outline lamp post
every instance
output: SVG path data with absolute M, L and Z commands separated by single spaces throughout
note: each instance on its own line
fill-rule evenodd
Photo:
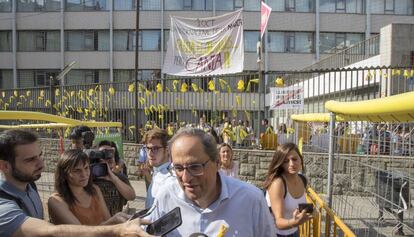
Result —
M 61 89 L 61 97 L 63 94 L 64 76 L 73 68 L 76 63 L 76 61 L 72 61 L 72 62 L 65 66 L 63 69 L 56 77 L 50 76 L 49 80 L 50 86 L 49 84 L 50 96 L 51 108 L 50 112 L 51 114 L 55 114 L 54 108 L 56 99 L 55 96 L 55 91 L 54 89 L 56 81 L 60 81 Z
M 138 103 L 138 78 L 139 58 L 139 11 L 140 1 L 136 0 L 136 18 L 135 39 L 135 88 L 135 139 L 136 143 L 140 143 L 139 124 L 139 119 L 138 114 L 139 110 Z

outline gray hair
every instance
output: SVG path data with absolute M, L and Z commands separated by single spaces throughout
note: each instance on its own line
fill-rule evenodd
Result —
M 207 133 L 200 129 L 188 127 L 183 127 L 185 128 L 181 128 L 169 141 L 168 143 L 170 151 L 172 147 L 176 140 L 177 140 L 182 137 L 194 137 L 198 138 L 201 142 L 203 146 L 204 151 L 209 157 L 211 161 L 216 162 L 218 157 L 217 144 L 214 138 L 211 134 Z

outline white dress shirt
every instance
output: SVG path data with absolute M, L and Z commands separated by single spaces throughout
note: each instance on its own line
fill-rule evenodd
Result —
M 210 236 L 217 236 L 219 229 L 222 224 L 226 225 L 228 229 L 226 233 L 226 237 L 253 237 L 276 236 L 273 220 L 268 208 L 262 191 L 254 186 L 224 175 L 220 173 L 218 173 L 221 184 L 221 190 L 219 198 L 208 207 L 206 209 L 202 209 L 186 197 L 177 180 L 161 187 L 155 199 L 154 205 L 155 209 L 148 218 L 153 222 L 168 212 L 176 207 L 180 207 L 182 218 L 182 225 L 165 236 L 189 236 L 193 233 L 200 232 Z
M 151 184 L 149 186 L 147 191 L 147 195 L 145 203 L 145 208 L 150 208 L 154 202 L 154 198 L 157 194 L 161 187 L 167 183 L 171 180 L 175 180 L 176 178 L 175 174 L 172 169 L 171 162 L 167 162 L 157 167 L 153 167 L 153 171 Z

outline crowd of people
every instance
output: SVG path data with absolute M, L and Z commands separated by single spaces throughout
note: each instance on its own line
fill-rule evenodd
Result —
M 243 147 L 251 147 L 259 144 L 257 139 L 256 141 L 256 136 L 252 126 L 249 120 L 237 120 L 236 118 L 230 119 L 226 117 L 220 121 L 210 123 L 205 120 L 207 120 L 205 116 L 201 116 L 198 123 L 193 123 L 184 121 L 180 122 L 171 122 L 166 125 L 166 129 L 167 133 L 170 138 L 176 134 L 179 129 L 188 127 L 193 128 L 197 128 L 211 134 L 216 140 L 217 144 L 224 143 L 230 144 L 236 148 Z M 161 127 L 154 121 L 147 121 L 147 123 L 140 128 L 139 132 L 142 138 L 145 135 L 146 131 L 150 130 L 153 128 Z
M 45 222 L 42 203 L 34 181 L 39 179 L 44 168 L 43 155 L 37 135 L 32 132 L 18 129 L 5 131 L 0 134 L 0 169 L 4 175 L 4 180 L 0 180 L 0 236 L 150 236 L 145 230 L 145 226 L 154 222 L 175 208 L 180 208 L 183 223 L 166 236 L 192 236 L 196 233 L 205 236 L 217 236 L 220 229 L 225 228 L 228 236 L 286 236 L 293 237 L 298 236 L 298 226 L 312 218 L 312 213 L 305 209 L 299 210 L 299 204 L 306 203 L 305 195 L 307 182 L 303 175 L 303 158 L 295 144 L 289 143 L 279 146 L 274 154 L 263 189 L 265 193 L 255 186 L 239 179 L 239 165 L 234 155 L 232 145 L 238 142 L 220 143 L 211 131 L 215 128 L 210 128 L 201 119 L 198 127 L 183 127 L 170 136 L 168 129 L 152 128 L 145 132 L 142 141 L 143 145 L 137 156 L 136 164 L 147 182 L 147 193 L 145 207 L 151 210 L 145 218 L 131 219 L 131 215 L 122 211 L 127 202 L 135 199 L 135 192 L 128 179 L 126 165 L 120 157 L 116 144 L 110 141 L 103 141 L 93 145 L 94 134 L 88 127 L 82 126 L 75 128 L 70 137 L 72 146 L 65 151 L 57 161 L 55 175 L 55 190 L 47 202 L 50 220 Z

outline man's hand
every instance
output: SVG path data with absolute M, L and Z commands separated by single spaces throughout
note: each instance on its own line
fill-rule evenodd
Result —
M 150 235 L 143 230 L 140 226 L 143 225 L 147 225 L 151 223 L 150 221 L 138 218 L 134 219 L 135 220 L 125 222 L 124 224 L 116 225 L 117 229 L 117 236 L 120 237 L 156 237 L 152 235 Z
M 122 212 L 118 212 L 113 216 L 111 218 L 104 222 L 104 225 L 111 225 L 123 223 L 127 221 L 132 216 Z

